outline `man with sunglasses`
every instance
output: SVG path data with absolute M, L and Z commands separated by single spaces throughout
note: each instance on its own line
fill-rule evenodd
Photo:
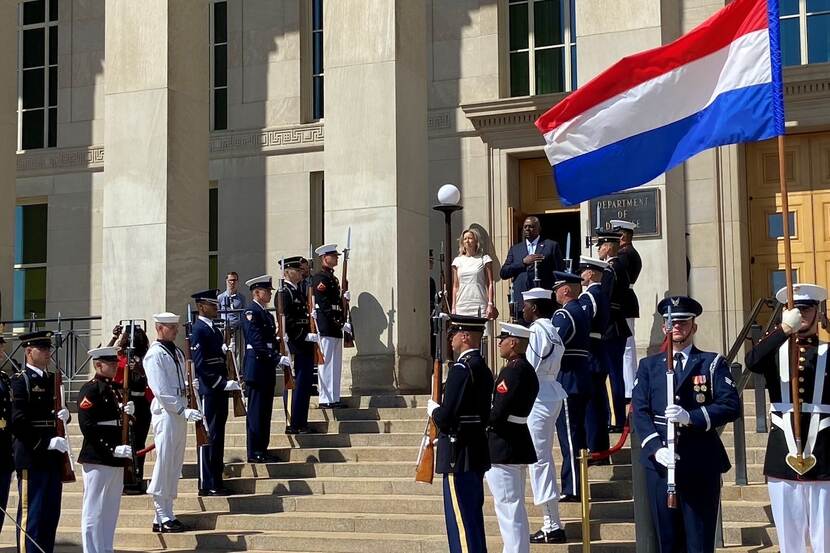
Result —
M 820 341 L 818 334 L 820 324 L 826 329 L 826 322 L 819 308 L 820 303 L 827 300 L 827 291 L 822 287 L 810 284 L 794 284 L 793 289 L 794 308 L 783 310 L 780 324 L 757 344 L 746 356 L 746 368 L 756 373 L 764 374 L 771 405 L 770 419 L 772 424 L 765 456 L 764 473 L 767 477 L 773 517 L 777 529 L 781 553 L 807 552 L 809 540 L 814 552 L 827 551 L 830 544 L 830 526 L 827 522 L 827 514 L 830 507 L 830 435 L 827 431 L 830 409 L 830 385 L 827 378 L 827 344 Z M 798 459 L 792 424 L 791 360 L 798 360 L 798 391 L 801 401 L 801 432 L 805 465 L 797 473 L 788 462 Z M 783 288 L 775 296 L 784 305 L 787 300 L 787 288 Z M 790 344 L 794 335 L 795 352 L 790 356 Z
M 479 350 L 487 319 L 453 314 L 449 322 L 448 336 L 457 359 L 448 372 L 442 404 L 428 400 L 427 411 L 438 429 L 435 472 L 443 475 L 444 509 L 450 553 L 478 553 L 486 551 L 483 505 L 484 501 L 483 475 L 491 467 L 486 428 L 489 419 L 494 382 L 492 374 Z
M 740 401 L 727 363 L 720 354 L 698 350 L 693 343 L 697 328 L 696 319 L 704 309 L 692 297 L 674 296 L 662 300 L 656 308 L 666 322 L 664 332 L 670 335 L 674 380 L 674 391 L 667 390 L 667 354 L 663 352 L 645 358 L 640 361 L 632 395 L 633 412 L 632 417 L 636 438 L 641 441 L 641 462 L 645 469 L 651 516 L 662 552 L 685 551 L 689 553 L 713 553 L 715 546 L 715 532 L 719 507 L 722 474 L 728 471 L 731 465 L 717 431 L 719 427 L 735 420 L 740 414 Z M 674 460 L 677 509 L 668 508 L 668 468 Z M 667 425 L 675 425 L 675 459 L 671 460 L 671 452 L 667 445 Z

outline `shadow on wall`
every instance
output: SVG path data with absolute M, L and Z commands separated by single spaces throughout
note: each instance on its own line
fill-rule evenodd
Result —
M 380 301 L 367 291 L 359 294 L 357 305 L 351 308 L 352 320 L 360 320 L 361 324 L 355 327 L 355 346 L 358 352 L 351 362 L 366 366 L 369 370 L 353 371 L 353 379 L 352 388 L 357 390 L 380 389 L 397 389 L 398 385 L 395 367 L 394 327 L 396 314 L 395 291 L 391 290 L 390 310 L 385 313 Z
M 659 302 L 670 295 L 669 291 L 665 291 L 662 298 L 660 298 L 655 294 L 655 299 L 650 310 L 652 314 L 651 332 L 650 333 L 649 345 L 647 349 L 647 354 L 652 355 L 660 352 L 660 349 L 664 340 L 664 321 L 662 316 L 657 312 L 656 307 Z

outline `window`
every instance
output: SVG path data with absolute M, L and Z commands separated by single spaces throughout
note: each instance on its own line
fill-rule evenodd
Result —
M 778 270 L 773 270 L 770 274 L 770 296 L 774 296 L 780 289 L 786 286 L 786 274 L 784 269 L 780 269 Z M 794 283 L 798 282 L 798 273 L 797 269 L 792 269 L 791 272 L 792 280 Z
M 319 120 L 323 118 L 324 114 L 324 71 L 323 48 L 323 0 L 311 0 L 311 82 L 312 86 L 311 103 L 311 115 L 313 120 Z
M 523 96 L 570 91 L 576 88 L 576 44 L 574 0 L 508 0 L 510 96 Z
M 783 225 L 783 217 L 781 212 L 768 214 L 767 218 L 768 238 L 775 239 L 783 238 L 784 234 Z M 790 236 L 794 238 L 797 236 L 796 229 L 796 221 L 795 212 L 791 211 L 789 213 L 789 228 Z
M 208 288 L 217 288 L 218 280 L 218 188 L 209 188 L 209 263 Z
M 44 202 L 25 205 L 17 205 L 15 214 L 14 287 L 14 319 L 20 320 L 33 315 L 43 318 L 46 312 L 46 283 L 48 206 Z
M 825 62 L 830 61 L 830 0 L 780 0 L 780 27 L 782 58 L 782 63 L 786 66 Z
M 58 0 L 27 0 L 19 5 L 19 36 L 18 121 L 18 149 L 25 150 L 56 146 L 57 141 L 58 31 Z
M 212 113 L 212 130 L 226 130 L 228 126 L 228 48 L 227 1 L 214 1 L 212 5 L 211 16 L 212 21 L 211 30 L 211 91 Z

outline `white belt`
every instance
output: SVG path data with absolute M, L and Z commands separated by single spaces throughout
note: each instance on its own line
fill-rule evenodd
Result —
M 631 284 L 630 285 L 630 289 L 634 289 L 635 285 L 633 283 Z
M 513 415 L 509 415 L 507 418 L 507 421 L 512 423 L 521 424 L 526 424 L 527 422 L 527 417 L 521 417 Z
M 108 420 L 106 421 L 101 421 L 97 423 L 97 426 L 118 426 L 119 421 L 117 420 Z
M 597 332 L 593 332 L 589 333 L 589 335 L 590 338 L 598 339 L 602 339 L 602 334 Z
M 822 404 L 802 403 L 801 408 L 801 413 L 811 413 L 830 414 L 830 405 Z M 786 413 L 794 411 L 792 403 L 772 403 L 770 407 L 770 413 Z
M 254 349 L 251 344 L 247 344 L 245 349 L 252 350 Z M 266 345 L 268 349 L 273 349 L 273 344 L 271 343 L 267 343 Z

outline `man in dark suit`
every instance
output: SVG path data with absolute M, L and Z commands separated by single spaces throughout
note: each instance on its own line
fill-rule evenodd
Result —
M 671 324 L 666 324 L 665 332 L 670 334 L 674 375 L 674 391 L 667 390 L 667 353 L 659 353 L 640 360 L 632 398 L 633 409 L 632 420 L 637 437 L 641 442 L 641 462 L 644 466 L 652 519 L 662 552 L 685 551 L 689 553 L 713 553 L 715 548 L 715 536 L 722 476 L 730 467 L 729 458 L 717 432 L 718 427 L 733 421 L 740 415 L 740 401 L 727 363 L 720 354 L 698 350 L 692 342 L 698 326 L 694 320 L 703 312 L 700 304 L 691 297 L 677 296 L 664 298 L 656 309 L 666 319 L 671 311 Z M 669 470 L 675 472 L 677 509 L 669 509 L 667 504 Z M 668 425 L 676 425 L 674 458 L 668 444 Z
M 564 258 L 558 243 L 550 239 L 545 239 L 540 236 L 541 226 L 538 218 L 534 216 L 528 216 L 523 223 L 523 240 L 511 247 L 500 271 L 500 277 L 504 279 L 513 278 L 513 297 L 514 315 L 517 322 L 526 326 L 527 322 L 523 319 L 522 310 L 523 304 L 522 293 L 534 287 L 550 289 L 553 282 L 553 270 L 564 271 Z

